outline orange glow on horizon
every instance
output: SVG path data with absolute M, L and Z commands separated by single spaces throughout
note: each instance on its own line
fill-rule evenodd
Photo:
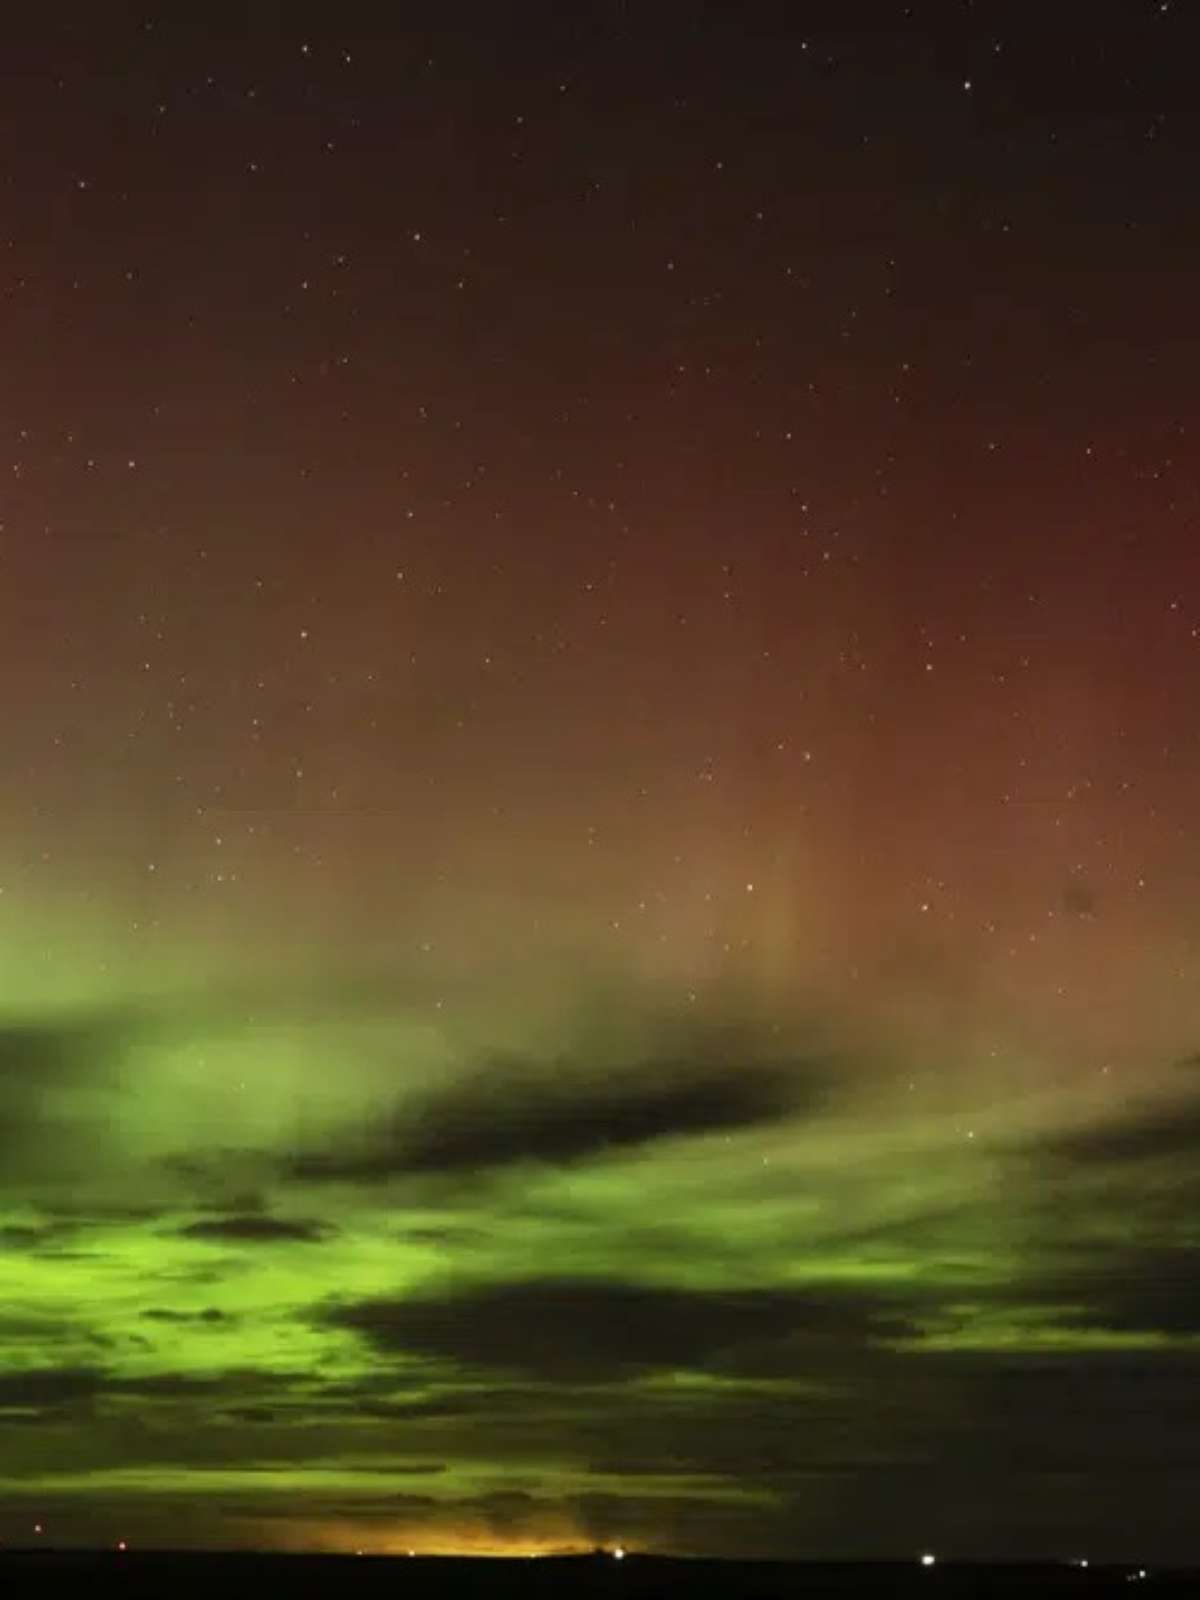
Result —
M 600 1545 L 596 1538 L 584 1538 L 576 1529 L 551 1530 L 499 1537 L 495 1530 L 477 1526 L 397 1531 L 374 1524 L 357 1523 L 301 1524 L 281 1538 L 278 1525 L 270 1529 L 272 1546 L 297 1552 L 310 1551 L 380 1557 L 451 1559 L 457 1557 L 508 1559 L 588 1555 L 600 1548 L 610 1556 L 616 1546 Z

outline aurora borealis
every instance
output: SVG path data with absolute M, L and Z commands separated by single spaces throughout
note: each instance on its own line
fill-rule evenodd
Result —
M 1194 1558 L 1200 1410 L 1200 558 L 1196 456 L 1195 20 L 1182 4 L 832 4 L 247 8 L 239 21 L 49 4 L 15 24 L 4 51 L 0 269 L 0 664 L 5 688 L 0 892 L 0 1541 L 286 1548 L 517 1551 L 596 1546 L 738 1555 Z

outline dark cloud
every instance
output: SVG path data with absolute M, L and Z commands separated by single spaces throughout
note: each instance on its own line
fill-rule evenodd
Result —
M 32 1407 L 50 1409 L 89 1400 L 102 1391 L 105 1384 L 104 1374 L 96 1369 L 85 1367 L 49 1367 L 18 1371 L 0 1372 L 0 1407 Z
M 1063 1314 L 1066 1325 L 1124 1333 L 1148 1333 L 1176 1337 L 1200 1334 L 1200 1248 L 1143 1246 L 1135 1251 L 1114 1251 L 1087 1274 L 1076 1273 L 1058 1285 L 1061 1297 L 1079 1307 Z
M 327 1225 L 310 1219 L 288 1219 L 252 1214 L 239 1214 L 228 1216 L 202 1219 L 179 1229 L 181 1236 L 195 1239 L 266 1244 L 280 1242 L 318 1242 L 328 1237 L 331 1231 Z
M 150 1308 L 142 1313 L 143 1318 L 154 1321 L 174 1324 L 209 1325 L 224 1324 L 232 1321 L 229 1314 L 215 1307 L 209 1307 L 199 1311 L 183 1311 L 166 1308 Z
M 418 1225 L 408 1226 L 398 1231 L 397 1238 L 408 1244 L 425 1244 L 447 1249 L 462 1245 L 469 1246 L 488 1244 L 495 1237 L 485 1229 L 477 1226 L 462 1224 L 443 1224 L 439 1225 Z
M 157 1398 L 167 1400 L 196 1398 L 217 1399 L 223 1396 L 244 1400 L 291 1391 L 301 1380 L 298 1374 L 246 1369 L 211 1375 L 167 1370 L 130 1376 L 116 1373 L 99 1366 L 69 1365 L 0 1372 L 0 1407 L 13 1406 L 52 1408 L 109 1397 Z
M 160 1164 L 165 1173 L 207 1196 L 206 1203 L 247 1212 L 256 1212 L 265 1208 L 266 1200 L 259 1183 L 263 1175 L 264 1154 L 260 1149 L 213 1144 L 202 1150 L 193 1148 L 165 1156 Z
M 71 1230 L 55 1224 L 14 1225 L 0 1226 L 0 1250 L 19 1252 L 34 1252 L 52 1244 Z
M 518 1425 L 536 1416 L 545 1397 L 535 1385 L 519 1382 L 490 1382 L 476 1386 L 455 1381 L 454 1386 L 428 1396 L 397 1389 L 396 1374 L 386 1366 L 351 1382 L 324 1385 L 313 1395 L 313 1403 L 352 1416 L 408 1421 L 416 1426 L 427 1421 L 436 1425 L 452 1420 L 462 1423 L 484 1420 L 497 1426 L 510 1438 Z M 609 1399 L 611 1409 L 611 1391 L 579 1385 L 576 1394 Z
M 827 1073 L 810 1062 L 765 1062 L 731 1056 L 715 1059 L 649 1061 L 600 1073 L 565 1064 L 551 1071 L 500 1061 L 417 1102 L 399 1107 L 381 1128 L 326 1149 L 303 1152 L 292 1164 L 293 1175 L 306 1180 L 369 1181 L 404 1175 L 457 1173 L 525 1162 L 564 1164 L 669 1138 L 756 1126 L 816 1108 L 828 1091 Z
M 66 1162 L 69 1148 L 97 1130 L 100 1118 L 93 1112 L 91 1121 L 81 1119 L 70 1103 L 71 1092 L 83 1079 L 98 1084 L 109 1073 L 129 1042 L 131 1019 L 124 1011 L 116 1010 L 65 1016 L 57 1012 L 44 1017 L 23 1017 L 0 1024 L 0 1156 L 3 1162 L 3 1175 L 12 1181 Z
M 1184 1161 L 1193 1172 L 1200 1162 L 1200 1099 L 1178 1102 L 1116 1122 L 1090 1127 L 1053 1138 L 1045 1148 L 1058 1160 L 1079 1167 L 1094 1167 L 1160 1161 Z
M 44 1213 L 58 1223 L 83 1228 L 89 1226 L 107 1226 L 114 1223 L 135 1223 L 160 1219 L 166 1214 L 160 1205 L 128 1204 L 106 1202 L 93 1204 L 84 1209 L 73 1203 L 63 1203 L 48 1199 L 40 1206 Z
M 705 1291 L 559 1278 L 480 1288 L 436 1298 L 377 1299 L 331 1308 L 325 1321 L 357 1332 L 381 1352 L 430 1356 L 472 1368 L 500 1370 L 544 1380 L 614 1382 L 655 1369 L 793 1370 L 803 1365 L 802 1350 L 817 1344 L 861 1344 L 912 1333 L 912 1326 L 893 1303 L 843 1289 Z
M 126 1037 L 131 1020 L 125 1012 L 102 1012 L 64 1019 L 58 1012 L 46 1018 L 25 1018 L 0 1025 L 0 1083 L 6 1091 L 12 1086 L 21 1094 L 34 1094 L 49 1083 L 90 1073 L 108 1060 Z
M 305 1495 L 275 1502 L 253 1503 L 238 1508 L 239 1514 L 253 1516 L 254 1521 L 295 1523 L 302 1527 L 308 1517 L 331 1521 L 350 1520 L 357 1522 L 379 1521 L 390 1525 L 407 1513 L 419 1516 L 423 1525 L 437 1527 L 437 1523 L 430 1523 L 429 1513 L 443 1508 L 451 1514 L 471 1502 L 443 1502 L 426 1495 L 398 1492 L 391 1494 L 367 1495 Z
M 246 1381 L 242 1377 L 212 1376 L 167 1371 L 140 1375 L 132 1378 L 106 1374 L 102 1385 L 108 1393 L 149 1397 L 176 1398 L 220 1394 L 227 1386 L 238 1387 Z M 255 1382 L 259 1381 L 259 1375 L 255 1375 Z
M 43 1343 L 79 1333 L 78 1327 L 70 1318 L 0 1310 L 0 1341 L 35 1339 Z

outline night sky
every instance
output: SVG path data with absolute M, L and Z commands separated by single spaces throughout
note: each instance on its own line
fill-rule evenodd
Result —
M 1185 0 L 345 6 L 73 7 L 47 3 L 7 19 L 0 57 L 0 953 L 0 1540 L 501 1552 L 608 1546 L 748 1555 L 1200 1556 L 1200 483 L 1198 464 L 1200 17 Z

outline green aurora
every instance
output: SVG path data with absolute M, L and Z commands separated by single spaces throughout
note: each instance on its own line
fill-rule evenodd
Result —
M 667 1012 L 642 988 L 610 982 L 553 1014 L 494 996 L 392 1000 L 401 982 L 258 974 L 223 989 L 118 981 L 108 948 L 87 991 L 55 993 L 45 966 L 27 984 L 40 998 L 6 1019 L 0 1049 L 4 1117 L 0 1433 L 9 1540 L 37 1524 L 63 1542 L 255 1544 L 377 1550 L 548 1550 L 616 1540 L 647 1549 L 854 1550 L 865 1501 L 893 1504 L 871 1546 L 984 1546 L 998 1474 L 1023 1508 L 1031 1543 L 1092 1516 L 1095 1456 L 1142 1418 L 1142 1471 L 1162 1458 L 1143 1398 L 1197 1350 L 1185 1306 L 1164 1293 L 1197 1241 L 1187 1202 L 1195 1180 L 1161 1158 L 1197 1092 L 1191 1067 L 1160 1075 L 1155 1097 L 1116 1123 L 1102 1094 L 1020 1088 L 1017 1062 L 1004 1088 L 955 1103 L 943 1074 L 917 1068 L 828 1013 L 755 1025 L 764 1004 L 744 987 Z M 1112 1412 L 1082 1401 L 1084 1373 L 1114 1397 Z M 952 1518 L 941 1510 L 949 1474 L 959 1478 Z
M 1185 3 L 589 5 L 122 7 L 24 6 L 4 35 L 0 126 L 0 1543 L 531 1552 L 604 1546 L 748 1556 L 1014 1556 L 1200 1562 L 1200 484 L 1196 448 L 1200 6 Z

